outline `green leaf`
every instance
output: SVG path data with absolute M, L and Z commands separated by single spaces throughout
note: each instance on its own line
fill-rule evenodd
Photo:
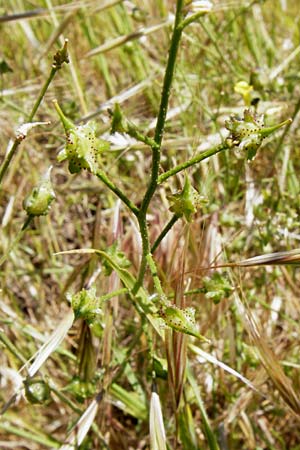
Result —
M 116 406 L 123 410 L 125 412 L 129 414 L 138 419 L 143 421 L 147 419 L 147 410 L 146 406 L 144 402 L 137 393 L 133 391 L 129 392 L 117 384 L 115 383 L 110 386 L 109 392 L 118 402 Z
M 205 435 L 208 443 L 209 450 L 220 450 L 217 442 L 217 438 L 210 425 L 209 419 L 206 412 L 200 393 L 200 389 L 196 382 L 196 381 L 188 367 L 187 374 L 187 378 L 193 390 L 200 412 Z

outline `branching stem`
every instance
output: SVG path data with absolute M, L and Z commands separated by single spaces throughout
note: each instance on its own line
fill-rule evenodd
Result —
M 175 167 L 164 173 L 158 177 L 158 184 L 160 184 L 167 180 L 170 177 L 204 160 L 224 150 L 226 150 L 230 148 L 226 143 L 223 143 L 203 152 L 199 154 L 187 161 Z
M 174 214 L 167 224 L 165 226 L 155 241 L 151 248 L 151 253 L 153 254 L 161 242 L 177 221 L 179 218 L 179 216 L 175 214 Z
M 105 171 L 99 170 L 96 175 L 104 184 L 122 200 L 133 213 L 136 216 L 138 216 L 139 210 L 129 198 L 106 176 Z
M 158 114 L 154 138 L 155 144 L 151 146 L 152 152 L 152 165 L 150 181 L 142 202 L 138 217 L 142 241 L 142 257 L 138 276 L 136 284 L 132 293 L 136 293 L 143 282 L 144 277 L 147 264 L 147 258 L 150 253 L 150 246 L 148 229 L 147 225 L 146 216 L 150 202 L 157 188 L 161 154 L 161 146 L 165 125 L 171 88 L 179 45 L 183 29 L 181 25 L 183 17 L 182 8 L 183 10 L 183 0 L 177 0 L 175 20 L 170 46 L 161 97 L 161 101 Z

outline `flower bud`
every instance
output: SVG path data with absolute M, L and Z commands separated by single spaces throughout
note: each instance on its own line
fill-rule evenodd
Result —
M 63 47 L 59 50 L 56 53 L 53 58 L 53 62 L 52 67 L 57 70 L 61 69 L 62 64 L 64 63 L 68 64 L 70 62 L 68 52 L 68 39 L 65 39 L 65 41 Z
M 47 215 L 49 211 L 52 202 L 55 198 L 55 194 L 51 183 L 50 176 L 52 165 L 42 178 L 37 186 L 33 188 L 32 192 L 24 199 L 23 203 L 23 207 L 27 214 L 33 216 Z
M 95 122 L 89 122 L 81 126 L 77 126 L 68 119 L 65 116 L 56 101 L 54 101 L 54 105 L 64 127 L 67 141 L 65 148 L 61 151 L 57 157 L 58 161 L 68 160 L 70 173 L 79 173 L 82 169 L 86 169 L 95 175 L 100 168 L 101 166 L 101 153 L 109 149 L 110 146 L 108 142 L 96 137 Z
M 240 81 L 236 83 L 234 87 L 234 91 L 242 96 L 245 104 L 246 106 L 250 106 L 252 98 L 253 86 L 244 81 Z

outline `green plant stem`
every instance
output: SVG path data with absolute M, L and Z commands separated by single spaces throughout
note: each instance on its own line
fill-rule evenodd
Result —
M 33 107 L 31 112 L 28 117 L 28 122 L 32 122 L 33 119 L 43 99 L 48 88 L 56 73 L 60 69 L 56 67 L 52 67 L 49 75 L 41 90 L 39 95 Z M 0 185 L 2 182 L 3 178 L 18 147 L 22 141 L 23 141 L 24 137 L 16 137 L 12 146 L 9 152 L 6 156 L 0 168 Z
M 142 203 L 140 211 L 140 216 L 145 215 L 152 197 L 156 189 L 158 177 L 161 154 L 161 146 L 164 130 L 168 107 L 168 105 L 175 67 L 176 59 L 180 40 L 182 33 L 182 28 L 180 25 L 182 14 L 183 0 L 177 0 L 177 5 L 175 21 L 169 52 L 168 60 L 165 73 L 161 97 L 161 101 L 159 109 L 155 131 L 154 142 L 155 140 L 156 145 L 152 147 L 152 169 L 150 182 Z
M 33 119 L 37 111 L 48 88 L 56 73 L 59 68 L 52 67 L 49 75 L 44 85 L 43 86 L 37 99 L 28 118 L 28 122 L 32 122 Z M 18 147 L 24 138 L 25 137 L 16 137 L 12 146 L 9 152 L 6 156 L 0 168 L 0 185 L 2 182 L 3 178 Z
M 5 157 L 4 160 L 1 165 L 0 170 L 0 183 L 1 185 L 4 176 L 16 151 L 19 145 L 22 141 L 22 139 L 21 139 L 18 137 L 17 139 L 16 137 L 11 148 Z
M 139 210 L 121 190 L 112 182 L 109 179 L 106 175 L 104 171 L 100 170 L 99 170 L 96 175 L 104 184 L 122 200 L 133 213 L 136 216 L 138 216 Z
M 161 146 L 164 130 L 167 113 L 170 94 L 172 84 L 179 44 L 183 29 L 181 25 L 183 14 L 182 15 L 183 0 L 177 0 L 175 21 L 168 55 L 168 59 L 164 79 L 159 110 L 157 120 L 154 137 L 155 145 L 151 145 L 152 151 L 152 165 L 150 181 L 142 202 L 138 217 L 142 242 L 142 257 L 138 276 L 136 284 L 132 293 L 136 293 L 142 284 L 147 264 L 147 257 L 150 253 L 150 245 L 146 218 L 146 214 L 151 200 L 157 187 L 161 154 Z
M 161 242 L 179 218 L 179 216 L 175 214 L 174 214 L 170 220 L 165 226 L 155 241 L 151 248 L 151 253 L 153 254 Z
M 31 122 L 33 119 L 45 95 L 48 88 L 54 77 L 56 73 L 59 69 L 58 67 L 52 67 L 49 75 L 43 86 L 37 99 L 28 118 L 28 122 Z
M 158 294 L 159 294 L 164 297 L 165 297 L 165 295 L 161 286 L 161 283 L 157 273 L 157 270 L 156 265 L 151 254 L 149 253 L 147 256 L 147 262 L 151 272 L 154 283 L 155 288 Z
M 100 297 L 99 300 L 100 305 L 101 303 L 102 302 L 107 301 L 113 298 L 122 294 L 126 294 L 128 293 L 128 289 L 126 288 L 121 288 L 119 289 L 114 291 Z
M 25 233 L 26 230 L 32 221 L 34 217 L 35 216 L 29 215 L 28 215 L 21 229 L 18 233 L 15 239 L 12 241 L 4 255 L 0 258 L 0 267 L 1 267 L 8 257 L 13 249 L 16 245 L 21 239 Z
M 46 92 L 56 73 L 61 67 L 63 63 L 69 63 L 67 47 L 68 42 L 66 39 L 63 47 L 54 55 L 52 67 L 47 79 L 42 87 L 37 99 L 28 117 L 27 121 L 30 123 L 33 119 L 46 93 Z M 19 145 L 26 136 L 17 136 L 14 142 L 10 151 L 6 156 L 3 161 L 0 168 L 0 185 L 2 181 L 5 174 L 16 151 Z
M 151 138 L 142 134 L 133 123 L 129 122 L 127 124 L 128 129 L 127 127 L 126 133 L 130 136 L 143 143 L 151 147 L 152 149 L 158 146 L 155 141 Z
M 23 438 L 28 440 L 30 442 L 35 442 L 42 445 L 42 446 L 52 448 L 58 448 L 61 446 L 60 443 L 49 437 L 40 433 L 36 434 L 35 430 L 28 430 L 28 431 L 21 428 L 20 426 L 10 425 L 8 421 L 4 421 L 6 422 L 0 423 L 0 429 L 1 429 L 7 432 L 12 435 L 12 434 Z
M 187 296 L 191 295 L 202 294 L 206 292 L 204 288 L 197 288 L 193 289 L 186 291 L 183 292 L 183 296 Z M 175 297 L 175 294 L 173 293 L 171 294 L 169 294 L 168 297 L 170 299 Z
M 142 256 L 140 265 L 139 269 L 139 273 L 134 287 L 133 288 L 132 292 L 135 296 L 139 289 L 142 285 L 146 269 L 147 263 L 147 257 L 150 253 L 150 244 L 148 230 L 147 226 L 146 215 L 142 215 L 144 216 L 138 216 L 139 227 L 140 229 L 140 233 L 142 241 Z
M 9 339 L 4 332 L 0 330 L 0 341 L 14 356 L 24 364 L 28 361 L 27 360 L 20 352 L 15 346 Z
M 230 148 L 226 143 L 223 143 L 203 152 L 194 157 L 187 161 L 175 167 L 164 173 L 158 177 L 158 184 L 160 184 L 167 180 L 170 177 L 185 169 L 194 165 L 224 150 L 226 150 Z

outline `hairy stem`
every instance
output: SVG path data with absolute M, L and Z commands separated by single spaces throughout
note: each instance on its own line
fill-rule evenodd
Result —
M 140 265 L 139 269 L 139 273 L 134 287 L 133 288 L 132 292 L 135 296 L 139 289 L 142 285 L 146 269 L 147 263 L 147 255 L 149 255 L 150 251 L 150 245 L 148 229 L 146 219 L 146 215 L 142 215 L 144 216 L 138 216 L 138 219 L 140 231 L 142 242 L 142 256 Z
M 96 175 L 112 192 L 114 192 L 133 213 L 133 214 L 137 216 L 139 212 L 139 210 L 129 198 L 111 181 L 109 179 L 106 175 L 104 171 L 100 170 L 99 170 Z
M 158 184 L 160 184 L 167 180 L 170 177 L 180 172 L 185 169 L 194 165 L 224 150 L 226 150 L 230 148 L 226 143 L 223 143 L 203 152 L 199 154 L 187 161 L 175 167 L 164 173 L 158 177 Z
M 157 187 L 161 154 L 161 146 L 164 130 L 167 113 L 171 87 L 175 68 L 175 64 L 183 28 L 182 28 L 181 24 L 183 16 L 182 10 L 183 6 L 183 0 L 177 0 L 175 22 L 171 39 L 163 85 L 159 110 L 157 120 L 154 138 L 155 144 L 151 146 L 152 150 L 152 165 L 150 181 L 142 202 L 138 217 L 142 241 L 142 255 L 138 278 L 134 288 L 133 293 L 137 292 L 143 281 L 147 264 L 147 257 L 150 253 L 150 247 L 146 216 L 149 205 Z
M 28 117 L 28 122 L 31 122 L 33 119 L 45 95 L 48 88 L 54 77 L 56 73 L 59 69 L 58 67 L 52 67 L 49 75 L 43 86 L 37 99 L 33 107 L 31 112 Z
M 177 221 L 179 218 L 179 216 L 175 214 L 174 214 L 170 220 L 165 226 L 155 241 L 151 248 L 151 253 L 153 254 L 161 242 Z

